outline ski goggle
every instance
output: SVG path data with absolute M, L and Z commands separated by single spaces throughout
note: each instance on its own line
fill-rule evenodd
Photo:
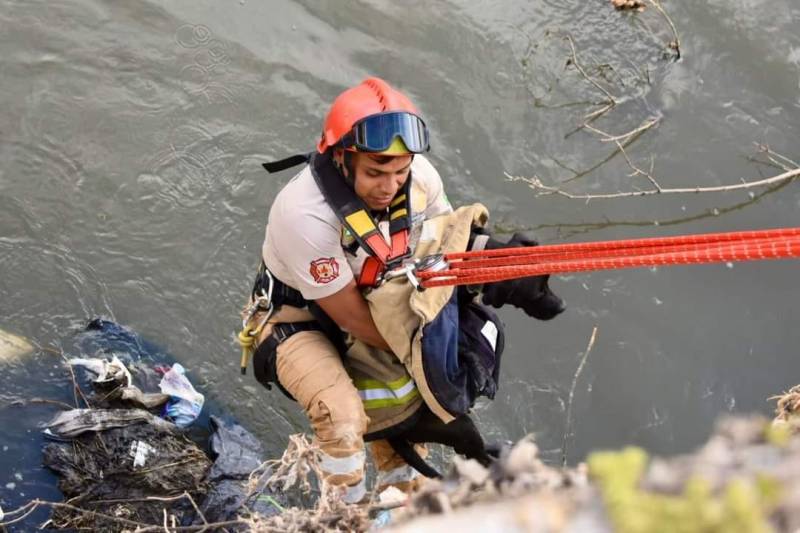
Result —
M 423 153 L 429 149 L 429 136 L 427 128 L 422 119 L 415 115 L 407 112 L 390 112 L 373 115 L 365 118 L 355 124 L 351 131 L 342 138 L 342 144 L 344 148 L 352 148 L 358 151 L 376 153 L 387 152 L 392 146 L 398 136 L 410 153 Z

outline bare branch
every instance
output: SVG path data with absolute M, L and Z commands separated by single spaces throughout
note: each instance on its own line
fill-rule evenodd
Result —
M 658 191 L 663 189 L 652 175 L 654 161 L 651 157 L 651 167 L 650 172 L 644 171 L 633 163 L 625 150 L 623 145 L 619 139 L 628 139 L 632 136 L 642 133 L 657 123 L 659 119 L 652 119 L 647 121 L 641 126 L 625 134 L 614 136 L 588 124 L 585 125 L 586 128 L 602 136 L 604 142 L 613 141 L 617 146 L 619 151 L 623 156 L 633 172 L 630 176 L 633 177 L 640 175 L 645 176 Z
M 73 394 L 76 408 L 80 408 L 78 397 L 82 399 L 84 403 L 87 408 L 93 408 L 84 394 L 78 383 L 74 370 L 72 366 L 67 359 L 62 349 L 60 355 L 69 372 L 71 379 L 73 387 Z
M 188 491 L 184 491 L 183 496 L 188 499 L 191 504 L 195 510 L 197 514 L 205 525 L 209 524 L 205 516 L 193 498 Z
M 598 82 L 590 76 L 589 76 L 581 65 L 578 60 L 574 41 L 570 35 L 566 35 L 565 38 L 569 44 L 571 52 L 571 62 L 582 76 L 585 79 L 591 84 L 605 94 L 608 100 L 603 108 L 587 115 L 586 119 L 589 120 L 595 119 L 609 110 L 617 104 L 617 99 L 604 87 Z
M 671 29 L 674 37 L 674 40 L 668 43 L 668 47 L 676 51 L 676 59 L 681 59 L 681 54 L 680 41 L 677 29 L 670 16 L 666 12 L 661 4 L 660 0 L 649 0 L 652 6 L 665 18 Z
M 135 528 L 137 532 L 163 531 L 165 526 L 148 524 L 124 518 L 110 515 L 64 503 L 34 499 L 13 511 L 5 513 L 9 515 L 23 513 L 12 521 L 0 522 L 0 528 L 7 526 L 20 521 L 28 516 L 36 509 L 40 507 L 46 507 L 56 509 L 63 509 L 78 513 L 90 515 L 94 518 L 101 518 L 101 519 Z M 253 525 L 248 520 L 229 520 L 212 523 L 205 523 L 201 525 L 183 526 L 170 525 L 168 531 L 173 532 L 198 532 L 230 526 L 242 526 Z
M 737 184 L 706 187 L 662 188 L 655 181 L 653 189 L 637 191 L 629 191 L 601 194 L 573 194 L 552 186 L 545 185 L 538 176 L 528 177 L 518 177 L 512 176 L 506 172 L 504 174 L 509 181 L 523 181 L 540 196 L 551 195 L 555 194 L 572 199 L 590 200 L 599 199 L 611 199 L 662 194 L 687 194 L 702 193 L 725 192 L 748 189 L 766 186 L 788 181 L 800 176 L 800 168 L 795 168 L 778 175 L 755 181 L 743 181 Z M 648 177 L 652 180 L 652 176 L 631 164 L 635 172 Z
M 35 500 L 25 504 L 19 508 L 12 511 L 6 511 L 3 516 L 12 516 L 20 513 L 20 516 L 12 520 L 0 522 L 0 530 L 5 531 L 5 527 L 21 521 L 26 518 L 38 508 L 38 506 Z
M 588 345 L 574 375 L 568 399 L 567 408 L 567 415 L 562 447 L 562 467 L 566 466 L 567 459 L 568 443 L 569 437 L 572 432 L 572 406 L 577 382 L 595 342 L 598 327 L 595 325 L 592 332 Z
M 577 129 L 580 129 L 587 124 L 596 120 L 615 107 L 615 102 L 609 102 L 601 108 L 584 116 L 585 122 Z
M 70 410 L 76 408 L 72 405 L 62 401 L 55 400 L 43 398 L 35 397 L 34 398 L 26 399 L 15 398 L 8 404 L 11 406 L 24 406 L 30 404 L 48 404 L 55 405 L 63 409 Z
M 785 181 L 762 189 L 757 193 L 750 191 L 748 199 L 722 208 L 712 207 L 695 214 L 683 216 L 662 220 L 645 219 L 637 220 L 612 220 L 605 217 L 601 221 L 591 222 L 541 224 L 533 226 L 516 226 L 502 230 L 509 234 L 519 231 L 527 231 L 538 232 L 545 229 L 552 229 L 556 231 L 560 238 L 569 238 L 599 230 L 611 228 L 632 227 L 638 228 L 656 225 L 663 227 L 682 225 L 690 222 L 702 220 L 741 210 L 758 202 L 763 198 L 789 185 L 791 181 Z
M 572 171 L 575 175 L 558 181 L 561 183 L 566 183 L 580 179 L 586 176 L 611 160 L 619 153 L 619 144 L 615 149 L 601 160 L 589 167 L 579 172 Z M 621 143 L 624 149 L 640 138 L 646 131 L 642 131 L 634 134 Z M 585 126 L 581 125 L 576 132 Z
M 589 128 L 603 136 L 602 142 L 609 142 L 624 141 L 634 135 L 642 133 L 651 128 L 660 122 L 661 117 L 652 117 L 644 122 L 638 127 L 626 133 L 614 136 L 596 128 Z
M 754 143 L 761 153 L 765 154 L 771 162 L 787 171 L 793 168 L 799 168 L 800 164 L 779 153 L 772 151 L 768 145 L 758 143 Z M 788 168 L 787 164 L 792 166 Z M 777 160 L 784 161 L 782 163 Z

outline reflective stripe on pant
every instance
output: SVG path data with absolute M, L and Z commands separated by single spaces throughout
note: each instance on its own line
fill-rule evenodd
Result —
M 364 481 L 364 469 L 365 455 L 363 438 L 368 422 L 359 394 L 343 366 L 340 355 L 332 344 L 320 331 L 304 331 L 294 335 L 277 347 L 277 373 L 280 382 L 298 402 L 307 414 L 315 434 L 315 441 L 321 451 L 320 466 L 326 481 L 334 485 L 342 485 L 347 487 L 344 497 L 347 502 L 356 502 L 362 500 L 366 493 Z
M 378 494 L 390 486 L 394 486 L 403 491 L 409 493 L 415 490 L 423 483 L 425 478 L 409 465 L 396 453 L 387 440 L 383 439 L 370 442 L 370 450 L 377 471 L 376 488 Z M 416 444 L 414 448 L 423 460 L 428 454 L 427 449 L 424 445 Z

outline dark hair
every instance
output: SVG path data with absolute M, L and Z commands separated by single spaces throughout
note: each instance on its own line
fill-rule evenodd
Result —
M 388 163 L 398 156 L 377 154 L 365 153 L 369 158 L 378 164 L 382 165 Z M 413 154 L 407 154 L 412 156 L 413 161 Z

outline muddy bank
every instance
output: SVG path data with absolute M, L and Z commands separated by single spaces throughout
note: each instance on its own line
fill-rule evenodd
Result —
M 266 520 L 254 519 L 250 525 L 253 531 L 314 531 L 375 529 L 380 523 L 386 531 L 411 532 L 467 531 L 598 532 L 647 533 L 665 531 L 706 532 L 791 532 L 800 527 L 800 424 L 791 414 L 798 403 L 797 388 L 779 402 L 779 416 L 774 422 L 761 417 L 732 417 L 719 420 L 710 439 L 694 453 L 670 458 L 651 457 L 640 448 L 594 452 L 577 468 L 556 468 L 541 462 L 533 439 L 522 439 L 488 470 L 475 462 L 456 459 L 444 481 L 430 481 L 402 507 L 393 508 L 391 501 L 375 501 L 369 506 L 342 506 L 334 498 L 322 499 L 315 510 L 296 510 Z
M 334 489 L 316 483 L 317 451 L 301 436 L 290 436 L 290 445 L 282 459 L 261 463 L 264 453 L 258 440 L 243 428 L 213 419 L 209 450 L 188 432 L 177 427 L 178 418 L 161 419 L 171 395 L 158 392 L 168 367 L 157 370 L 166 360 L 129 330 L 107 321 L 97 321 L 82 335 L 84 348 L 78 353 L 98 357 L 70 360 L 95 371 L 79 370 L 71 385 L 84 407 L 79 409 L 60 401 L 61 412 L 47 419 L 49 444 L 44 447 L 44 463 L 57 474 L 64 501 L 33 500 L 15 508 L 4 505 L 0 526 L 19 531 L 42 524 L 24 520 L 35 509 L 52 511 L 47 526 L 58 528 L 91 528 L 104 531 L 198 531 L 224 527 L 244 531 L 360 531 L 379 528 L 400 531 L 439 531 L 447 527 L 465 531 L 620 531 L 624 532 L 687 531 L 795 531 L 800 525 L 800 422 L 795 414 L 800 406 L 800 386 L 777 398 L 776 420 L 759 417 L 722 418 L 707 442 L 693 453 L 670 458 L 651 458 L 640 448 L 595 452 L 575 468 L 557 468 L 543 461 L 536 443 L 529 437 L 508 448 L 491 468 L 456 458 L 446 479 L 429 482 L 409 500 L 397 493 L 374 494 L 367 505 L 344 505 Z M 122 394 L 135 386 L 141 387 L 137 394 Z M 209 416 L 204 408 L 199 417 Z

